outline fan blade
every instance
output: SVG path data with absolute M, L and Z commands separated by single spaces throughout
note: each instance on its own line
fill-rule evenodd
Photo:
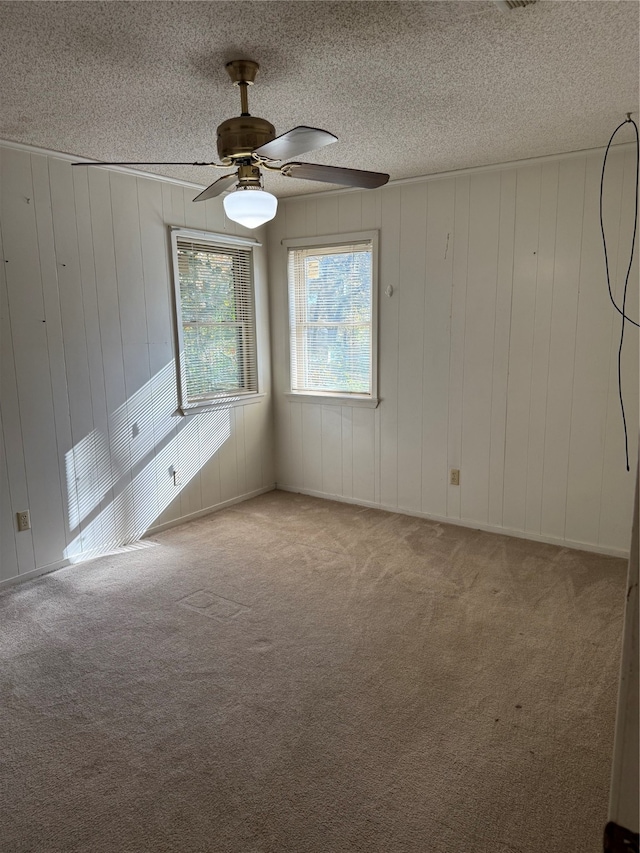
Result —
M 303 126 L 298 126 L 256 149 L 253 153 L 275 160 L 283 160 L 315 150 L 337 141 L 336 136 L 324 130 Z
M 119 161 L 97 161 L 95 162 L 73 162 L 71 166 L 91 166 L 114 165 L 124 166 L 139 165 L 174 165 L 197 166 L 216 166 L 221 165 L 216 163 L 194 162 L 185 162 L 163 161 L 158 162 L 138 161 L 121 162 Z
M 203 192 L 193 199 L 194 202 L 199 201 L 203 201 L 218 196 L 232 185 L 237 179 L 237 173 L 234 173 L 221 177 L 204 190 Z
M 286 163 L 280 171 L 284 176 L 289 177 L 336 184 L 367 189 L 380 187 L 388 182 L 390 176 L 385 173 L 337 167 L 319 164 L 301 163 Z

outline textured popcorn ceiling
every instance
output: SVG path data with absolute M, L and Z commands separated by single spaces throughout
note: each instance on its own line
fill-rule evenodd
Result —
M 0 138 L 104 160 L 214 160 L 216 125 L 239 112 L 239 91 L 231 85 L 223 64 L 233 58 L 253 58 L 262 66 L 250 93 L 250 112 L 271 121 L 279 134 L 300 123 L 324 128 L 338 135 L 340 141 L 300 160 L 388 172 L 395 179 L 604 145 L 626 112 L 638 110 L 638 52 L 639 4 L 633 0 L 552 0 L 505 13 L 486 0 L 429 2 L 237 2 L 0 2 L 0 28 L 2 32 Z M 266 175 L 266 187 L 281 196 L 332 188 L 328 185 Z M 165 167 L 155 171 L 205 185 L 224 173 L 216 169 Z

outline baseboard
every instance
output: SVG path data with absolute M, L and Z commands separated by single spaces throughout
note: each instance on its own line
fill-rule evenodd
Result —
M 171 528 L 208 515 L 276 489 L 288 492 L 303 494 L 327 500 L 331 500 L 426 519 L 432 521 L 460 526 L 543 543 L 627 559 L 630 555 L 627 550 L 606 547 L 536 534 L 462 519 L 450 518 L 373 502 L 365 501 L 284 484 L 276 483 L 238 496 L 171 521 L 151 528 L 144 533 L 143 539 Z M 0 581 L 0 590 L 4 589 L 72 565 L 70 561 L 65 559 L 5 580 Z
M 275 483 L 268 486 L 240 495 L 217 504 L 165 523 L 148 529 L 144 534 L 143 539 L 163 531 L 214 513 L 235 504 L 240 503 L 260 495 L 276 489 Z
M 275 489 L 283 491 L 302 494 L 325 499 L 421 518 L 432 521 L 454 525 L 548 544 L 621 558 L 628 560 L 629 556 L 628 550 L 607 547 L 549 536 L 545 536 L 524 531 L 462 519 L 446 517 L 374 502 L 370 502 L 298 487 L 277 483 Z
M 275 489 L 275 483 L 268 486 L 252 491 L 171 521 L 148 529 L 141 539 L 145 539 L 152 535 L 195 519 L 214 513 L 227 507 L 247 500 Z M 73 562 L 67 559 L 0 581 L 0 590 L 38 577 L 61 569 L 79 565 L 109 554 L 127 550 L 127 544 L 121 548 L 117 548 L 103 554 L 89 554 L 84 560 L 80 559 Z
M 67 558 L 40 568 L 29 571 L 4 580 L 0 581 L 0 590 L 38 577 L 58 570 L 69 566 L 70 562 Z

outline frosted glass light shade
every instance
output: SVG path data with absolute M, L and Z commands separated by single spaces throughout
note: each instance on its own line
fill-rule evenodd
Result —
M 223 200 L 224 209 L 228 218 L 248 228 L 255 228 L 274 218 L 277 210 L 277 198 L 271 194 L 259 188 L 247 188 L 238 190 L 225 196 Z

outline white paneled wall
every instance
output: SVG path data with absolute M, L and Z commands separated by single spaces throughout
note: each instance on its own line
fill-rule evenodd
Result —
M 107 550 L 139 538 L 145 531 L 272 487 L 274 479 L 265 249 L 256 251 L 256 293 L 262 399 L 257 403 L 184 418 L 177 414 L 168 225 L 181 225 L 218 232 L 249 233 L 225 219 L 220 200 L 193 205 L 196 189 L 102 169 L 72 168 L 67 160 L 1 145 L 1 251 L 2 436 L 0 474 L 2 492 L 0 581 Z M 32 530 L 17 533 L 14 513 L 26 509 L 31 511 Z M 181 472 L 182 486 L 173 484 L 173 469 Z
M 598 214 L 602 153 L 591 153 L 396 185 L 376 190 L 287 199 L 269 230 L 269 248 L 278 486 L 553 541 L 618 553 L 629 550 L 634 476 L 625 470 L 617 381 L 619 318 L 608 300 Z M 288 401 L 286 275 L 284 239 L 371 229 L 380 229 L 379 408 L 367 409 Z M 620 303 L 633 230 L 634 152 L 624 148 L 609 155 L 604 206 L 612 275 L 617 299 Z M 638 420 L 638 332 L 628 325 L 623 353 L 623 387 L 630 433 L 631 467 L 634 471 Z M 628 314 L 638 317 L 638 270 L 636 250 L 628 301 Z M 449 486 L 449 468 L 461 468 L 461 486 Z
M 1 324 L 0 581 L 63 564 L 137 539 L 146 531 L 256 493 L 273 485 L 517 534 L 620 553 L 627 551 L 631 525 L 633 477 L 625 471 L 617 382 L 619 319 L 607 297 L 598 218 L 601 153 L 578 155 L 391 186 L 376 191 L 335 193 L 281 200 L 279 214 L 268 229 L 269 247 L 257 251 L 256 277 L 262 401 L 186 418 L 177 415 L 168 224 L 243 234 L 225 218 L 219 199 L 193 206 L 194 189 L 103 169 L 72 168 L 67 160 L 5 145 L 0 146 L 0 318 Z M 286 269 L 281 239 L 374 229 L 380 230 L 378 409 L 288 401 Z M 611 153 L 604 204 L 614 291 L 620 302 L 633 226 L 634 153 L 627 149 Z M 622 360 L 633 471 L 638 423 L 638 332 L 628 326 Z M 638 260 L 633 265 L 627 312 L 638 317 Z M 29 508 L 33 529 L 18 534 L 14 513 Z M 269 261 L 272 343 L 270 361 L 266 257 Z M 448 485 L 451 467 L 461 468 L 461 486 Z M 275 411 L 270 396 L 270 366 L 274 371 Z M 173 485 L 173 469 L 181 471 L 182 485 Z

